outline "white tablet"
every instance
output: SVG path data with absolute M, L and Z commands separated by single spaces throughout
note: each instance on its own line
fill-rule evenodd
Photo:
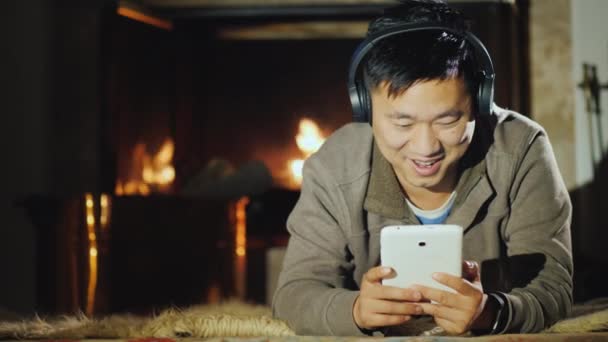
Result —
M 462 275 L 462 247 L 463 231 L 462 227 L 455 225 L 401 225 L 384 227 L 381 231 L 380 243 L 381 247 L 381 265 L 393 268 L 396 273 L 396 277 L 382 280 L 383 285 L 399 287 L 408 287 L 415 284 L 438 288 L 452 292 L 456 292 L 432 279 L 432 274 L 436 272 L 442 272 L 458 276 Z

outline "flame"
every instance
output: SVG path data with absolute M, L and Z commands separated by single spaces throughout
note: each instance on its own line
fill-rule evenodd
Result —
M 102 230 L 107 230 L 109 222 L 110 222 L 110 213 L 111 201 L 110 197 L 106 194 L 101 194 L 100 197 L 100 223 Z
M 235 246 L 236 244 L 235 254 L 238 256 L 245 256 L 246 254 L 246 207 L 249 202 L 249 197 L 243 197 L 237 201 L 236 206 L 236 229 Z
M 242 197 L 236 202 L 235 209 L 235 221 L 236 225 L 235 244 L 235 255 L 236 255 L 234 267 L 234 272 L 235 286 L 237 298 L 244 299 L 246 295 L 246 276 L 247 260 L 246 256 L 247 238 L 246 213 L 246 207 L 249 202 L 249 197 Z
M 97 283 L 97 268 L 98 262 L 97 257 L 98 253 L 97 246 L 97 237 L 95 227 L 96 222 L 94 213 L 95 207 L 94 199 L 92 194 L 86 192 L 85 197 L 85 213 L 88 236 L 89 250 L 89 271 L 87 291 L 87 296 L 86 313 L 90 315 L 93 313 L 95 307 L 95 303 Z
M 152 155 L 148 154 L 146 149 L 146 145 L 142 143 L 136 144 L 133 151 L 132 166 L 132 170 L 128 180 L 118 180 L 116 186 L 115 191 L 116 195 L 132 195 L 136 194 L 143 195 L 149 195 L 152 191 L 163 192 L 168 192 L 175 178 L 175 170 L 172 163 L 175 147 L 174 143 L 170 138 L 166 138 L 156 154 Z
M 131 19 L 163 29 L 170 31 L 173 29 L 173 25 L 172 21 L 163 19 L 143 12 L 134 8 L 130 8 L 120 4 L 117 10 L 118 14 Z
M 319 149 L 325 141 L 325 137 L 323 136 L 319 127 L 314 121 L 305 118 L 300 120 L 299 125 L 299 131 L 295 138 L 297 146 L 304 155 L 304 159 L 295 159 L 289 160 L 288 165 L 290 172 L 292 183 L 298 187 L 300 187 L 302 182 L 302 171 L 304 160 Z
M 321 146 L 325 140 L 321 133 L 320 129 L 315 122 L 309 119 L 302 119 L 299 124 L 299 132 L 296 137 L 296 141 L 297 145 L 302 152 L 305 153 L 307 157 L 318 150 Z
M 85 205 L 85 214 L 88 242 L 88 263 L 89 263 L 87 284 L 86 305 L 85 311 L 88 315 L 92 315 L 95 311 L 97 294 L 99 261 L 100 253 L 98 243 L 98 233 L 108 229 L 108 225 L 110 222 L 110 215 L 111 197 L 107 194 L 102 194 L 99 196 L 98 207 L 95 196 L 90 193 L 85 193 L 84 201 Z
M 304 161 L 299 159 L 297 160 L 290 160 L 289 163 L 289 167 L 291 172 L 291 176 L 295 183 L 300 184 L 301 184 L 303 177 L 302 172 Z

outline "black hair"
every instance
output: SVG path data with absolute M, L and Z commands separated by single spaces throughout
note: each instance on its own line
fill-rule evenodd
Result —
M 470 43 L 460 35 L 449 32 L 435 30 L 411 32 L 392 36 L 381 40 L 370 50 L 363 63 L 363 75 L 366 86 L 370 92 L 378 87 L 382 82 L 387 82 L 389 95 L 394 97 L 402 93 L 417 82 L 438 79 L 443 80 L 454 77 L 464 76 L 465 84 L 472 100 L 472 108 L 476 108 L 476 98 L 478 78 L 478 69 L 474 50 Z M 400 24 L 433 22 L 463 32 L 469 30 L 469 23 L 463 14 L 439 1 L 431 1 L 411 0 L 402 2 L 398 6 L 385 10 L 383 15 L 370 23 L 367 35 L 370 36 Z

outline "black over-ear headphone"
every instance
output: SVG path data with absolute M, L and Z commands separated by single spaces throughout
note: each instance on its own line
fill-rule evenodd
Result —
M 385 38 L 399 34 L 418 31 L 426 31 L 430 30 L 445 31 L 455 34 L 462 37 L 471 44 L 476 54 L 479 65 L 479 74 L 477 98 L 478 112 L 480 114 L 490 113 L 493 102 L 494 84 L 495 75 L 492 60 L 486 48 L 477 37 L 468 31 L 463 31 L 443 26 L 439 23 L 431 23 L 427 22 L 422 24 L 401 24 L 373 35 L 364 40 L 357 48 L 352 57 L 348 77 L 348 87 L 353 113 L 353 121 L 358 122 L 369 122 L 371 118 L 371 97 L 365 85 L 360 68 L 360 64 L 366 55 L 374 46 L 379 41 Z

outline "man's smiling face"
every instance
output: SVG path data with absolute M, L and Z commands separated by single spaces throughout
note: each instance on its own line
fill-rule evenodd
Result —
M 463 78 L 449 78 L 445 80 L 418 81 L 399 95 L 389 96 L 389 84 L 383 83 L 372 92 L 372 129 L 379 149 L 392 166 L 404 190 L 418 191 L 424 189 L 434 192 L 450 192 L 454 189 L 458 175 L 458 163 L 467 150 L 472 140 L 475 125 L 470 96 L 465 85 Z

